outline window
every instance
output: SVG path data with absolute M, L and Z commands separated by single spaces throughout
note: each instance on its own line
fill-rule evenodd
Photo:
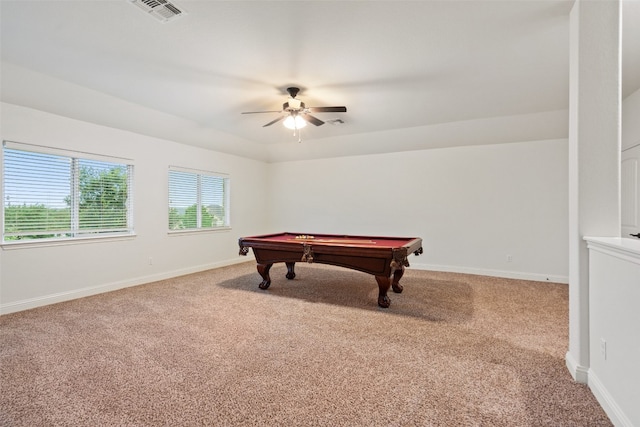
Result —
M 229 227 L 229 178 L 221 174 L 170 167 L 169 174 L 169 230 L 199 230 Z
M 88 237 L 133 234 L 131 195 L 133 168 L 131 164 L 116 162 L 114 158 L 78 153 L 26 144 L 3 141 L 3 160 L 2 193 L 4 206 L 3 213 L 3 242 L 49 239 L 70 239 Z

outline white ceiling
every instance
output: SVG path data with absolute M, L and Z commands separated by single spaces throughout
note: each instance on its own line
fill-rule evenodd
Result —
M 307 126 L 302 132 L 303 144 L 320 144 L 324 141 L 353 141 L 355 151 L 366 151 L 364 141 L 373 131 L 395 137 L 422 127 L 442 137 L 442 129 L 454 122 L 467 124 L 504 116 L 537 118 L 529 138 L 566 137 L 566 125 L 558 126 L 553 136 L 537 125 L 551 114 L 568 109 L 569 12 L 574 2 L 565 0 L 457 1 L 173 1 L 188 13 L 172 22 L 160 23 L 125 0 L 93 1 L 1 1 L 2 100 L 84 120 L 254 158 L 269 160 L 271 147 L 288 147 L 298 142 L 281 124 L 262 128 L 278 114 L 241 115 L 242 111 L 278 110 L 286 98 L 285 87 L 293 85 L 303 88 L 298 97 L 309 106 L 346 105 L 348 113 L 316 113 L 321 120 L 343 119 L 342 125 Z M 624 0 L 623 97 L 640 88 L 640 0 Z M 394 151 L 393 146 L 375 147 L 376 151 Z M 450 138 L 450 145 L 461 144 L 460 139 Z

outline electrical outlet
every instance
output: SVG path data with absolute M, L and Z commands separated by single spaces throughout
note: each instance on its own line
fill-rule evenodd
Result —
M 607 359 L 607 357 L 606 340 L 603 338 L 601 338 L 600 349 L 601 347 L 601 355 L 604 361 L 605 360 Z
M 153 258 L 151 257 L 149 257 L 148 261 L 149 265 L 153 265 Z
M 510 263 L 511 261 L 512 263 L 513 259 L 512 255 L 507 255 L 506 257 L 506 261 Z

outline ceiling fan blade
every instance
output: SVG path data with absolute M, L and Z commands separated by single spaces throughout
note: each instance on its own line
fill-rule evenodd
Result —
M 242 114 L 250 114 L 267 113 L 280 113 L 281 111 L 279 110 L 277 111 L 259 111 L 245 112 L 240 113 Z
M 269 126 L 275 123 L 284 119 L 284 116 L 282 116 L 278 118 L 273 120 L 270 122 L 262 126 L 265 127 Z
M 315 117 L 308 114 L 303 114 L 299 116 L 301 117 L 306 121 L 316 126 L 320 126 L 324 124 L 324 122 Z
M 310 112 L 347 112 L 347 108 L 344 106 L 336 106 L 334 107 L 309 107 Z

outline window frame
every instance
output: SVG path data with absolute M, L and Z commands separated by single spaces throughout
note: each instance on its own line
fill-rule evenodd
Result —
M 189 234 L 195 234 L 225 231 L 231 230 L 231 208 L 230 204 L 231 196 L 231 178 L 230 174 L 206 170 L 169 165 L 167 173 L 167 212 L 166 223 L 168 235 L 173 236 Z M 197 182 L 196 206 L 197 228 L 170 229 L 171 193 L 171 172 L 176 172 L 190 174 L 196 176 Z M 223 179 L 223 194 L 224 224 L 219 226 L 201 227 L 202 202 L 203 196 L 202 192 L 201 177 L 203 176 L 218 178 Z
M 0 220 L 2 236 L 0 240 L 0 246 L 4 249 L 16 249 L 29 247 L 69 245 L 90 242 L 103 242 L 135 238 L 134 215 L 134 178 L 135 162 L 131 159 L 67 149 L 58 148 L 42 145 L 7 140 L 3 140 L 0 152 L 0 163 L 3 167 L 0 176 L 0 195 L 3 204 L 0 210 Z M 77 220 L 79 213 L 73 210 L 79 207 L 79 203 L 72 196 L 70 209 L 71 215 L 70 231 L 72 236 L 64 237 L 5 240 L 5 202 L 6 196 L 5 185 L 6 185 L 4 164 L 5 160 L 5 148 L 29 153 L 58 156 L 68 158 L 71 164 L 76 165 L 83 160 L 110 163 L 126 167 L 127 177 L 126 225 L 122 231 L 104 232 L 90 232 L 86 229 L 80 229 Z M 79 168 L 70 166 L 69 177 L 74 187 L 78 180 Z

